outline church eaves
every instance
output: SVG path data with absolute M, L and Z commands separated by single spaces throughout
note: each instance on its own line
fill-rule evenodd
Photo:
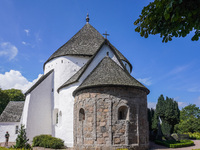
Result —
M 0 122 L 19 122 L 21 118 L 22 113 L 24 104 L 24 101 L 10 101 L 2 113 L 0 117 Z
M 59 92 L 59 90 L 62 89 L 62 88 L 67 86 L 76 82 L 78 82 L 78 81 L 82 75 L 86 70 L 97 54 L 101 49 L 101 48 L 104 44 L 110 47 L 110 48 L 113 52 L 117 58 L 119 62 L 125 71 L 128 72 L 122 61 L 122 60 L 126 61 L 123 59 L 121 59 L 123 58 L 119 56 L 122 56 L 119 54 L 121 54 L 106 38 L 103 44 L 102 42 L 102 44 L 99 48 L 95 53 L 85 65 L 76 73 L 68 80 L 62 85 L 57 89 L 58 94 Z M 130 63 L 131 69 L 132 71 L 132 67 Z
M 86 23 L 82 28 L 81 30 L 80 30 L 67 42 L 51 55 L 48 60 L 44 63 L 44 67 L 46 63 L 55 58 L 62 56 L 70 55 L 79 56 L 85 56 L 92 57 L 105 41 L 104 37 L 91 25 L 88 23 Z M 132 67 L 129 61 L 115 48 L 116 54 L 117 52 L 121 60 L 123 60 L 130 64 L 131 68 L 133 68 Z
M 120 86 L 127 87 L 133 87 L 145 91 L 148 95 L 150 91 L 147 88 L 125 71 L 109 57 L 105 57 L 97 66 L 88 76 L 82 83 L 73 93 L 74 96 L 78 91 L 79 91 L 83 89 L 92 88 L 92 87 L 115 86 L 122 87 Z

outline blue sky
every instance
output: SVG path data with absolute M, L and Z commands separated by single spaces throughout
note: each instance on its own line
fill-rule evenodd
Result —
M 140 14 L 143 7 L 149 4 L 150 0 L 145 0 L 141 1 L 131 0 L 122 1 L 116 0 L 109 1 L 105 0 L 98 1 L 90 0 L 42 0 L 1 0 L 0 3 L 0 84 L 1 89 L 15 88 L 19 88 L 24 91 L 34 83 L 43 73 L 43 64 L 48 58 L 55 51 L 66 42 L 85 25 L 85 20 L 87 12 L 90 14 L 90 24 L 96 28 L 101 33 L 107 31 L 110 35 L 107 39 L 133 64 L 133 72 L 130 74 L 143 83 L 151 91 L 148 97 L 149 106 L 154 107 L 160 94 L 173 98 L 179 102 L 180 108 L 190 104 L 195 104 L 200 107 L 200 56 L 199 41 L 195 42 L 191 41 L 192 34 L 184 38 L 173 39 L 170 43 L 161 43 L 162 39 L 158 35 L 154 36 L 150 36 L 146 39 L 142 37 L 134 31 L 135 27 L 133 24 Z

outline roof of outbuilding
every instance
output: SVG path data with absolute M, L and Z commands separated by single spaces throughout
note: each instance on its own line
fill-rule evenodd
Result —
M 24 101 L 10 101 L 2 113 L 0 117 L 0 122 L 20 122 L 21 117 L 22 115 L 24 103 Z
M 125 71 L 109 57 L 105 57 L 97 66 L 88 76 L 82 83 L 73 93 L 74 96 L 78 91 L 79 91 L 83 89 L 94 87 L 105 86 L 129 86 L 144 90 L 147 94 L 149 94 L 149 90 L 147 88 Z
M 88 23 L 86 23 L 82 28 L 81 30 L 80 30 L 67 42 L 51 55 L 48 60 L 44 63 L 44 65 L 51 60 L 57 57 L 62 56 L 68 55 L 85 56 L 93 56 L 95 53 L 99 48 L 105 41 L 104 37 L 91 25 Z M 117 54 L 119 55 L 120 59 L 124 60 L 125 61 L 131 65 L 129 61 L 115 48 Z

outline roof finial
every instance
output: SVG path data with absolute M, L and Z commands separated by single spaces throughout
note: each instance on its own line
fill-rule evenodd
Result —
M 89 14 L 87 12 L 86 23 L 89 23 Z

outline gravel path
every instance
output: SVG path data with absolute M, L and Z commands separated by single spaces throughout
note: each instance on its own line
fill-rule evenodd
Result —
M 152 142 L 150 142 L 150 146 L 149 150 L 189 150 L 196 149 L 200 149 L 200 140 L 193 140 L 195 145 L 196 146 L 192 146 L 183 148 L 169 148 L 159 145 L 156 144 Z M 39 147 L 34 147 L 33 150 L 53 150 L 51 149 Z M 5 143 L 0 143 L 0 147 L 1 145 L 3 148 L 4 144 Z M 14 143 L 9 143 L 9 146 L 16 144 Z M 65 150 L 73 150 L 69 148 L 67 149 L 62 149 Z

